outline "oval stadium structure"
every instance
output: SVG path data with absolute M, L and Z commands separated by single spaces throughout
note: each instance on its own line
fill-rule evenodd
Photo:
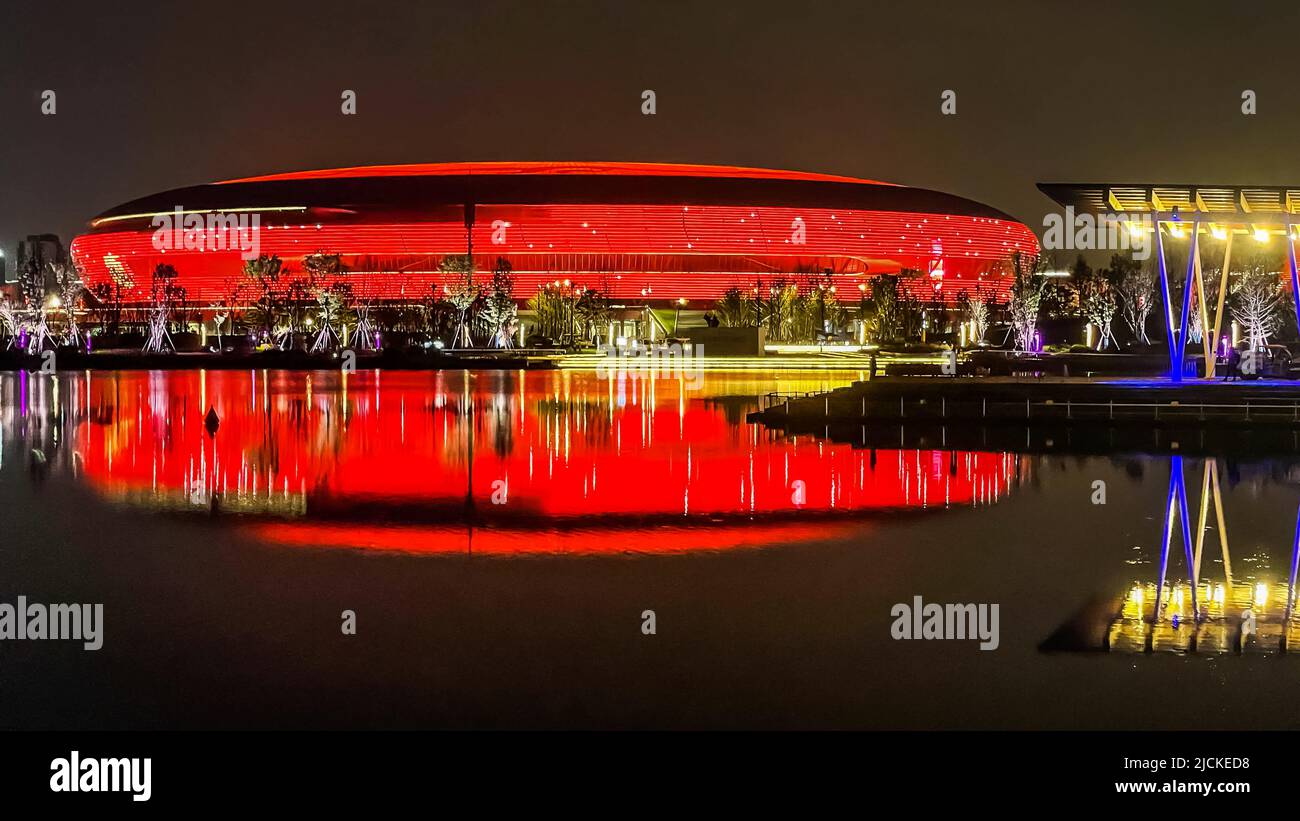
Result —
M 946 193 L 834 175 L 736 167 L 639 163 L 482 162 L 376 166 L 284 173 L 183 188 L 143 197 L 108 210 L 91 221 L 89 232 L 75 238 L 71 251 L 90 288 L 115 287 L 126 302 L 147 302 L 155 267 L 170 264 L 193 304 L 208 304 L 237 286 L 249 249 L 219 235 L 221 219 L 255 221 L 257 253 L 279 256 L 290 270 L 302 271 L 302 257 L 317 253 L 340 254 L 354 294 L 366 300 L 414 300 L 441 286 L 447 276 L 439 268 L 445 258 L 469 255 L 476 271 L 486 277 L 503 257 L 514 269 L 516 298 L 526 299 L 547 283 L 564 280 L 605 290 L 612 300 L 645 304 L 687 301 L 702 307 L 734 287 L 757 288 L 811 273 L 829 277 L 839 292 L 857 294 L 871 275 L 905 272 L 904 284 L 918 299 L 950 301 L 963 291 L 1003 299 L 1010 279 L 1004 262 L 1015 253 L 1036 254 L 1039 245 L 1031 229 L 996 209 Z M 159 227 L 174 219 L 205 233 L 193 242 L 159 242 Z

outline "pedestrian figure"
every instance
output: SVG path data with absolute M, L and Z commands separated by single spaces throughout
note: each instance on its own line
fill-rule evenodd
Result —
M 1238 376 L 1238 372 L 1240 360 L 1240 353 L 1236 346 L 1230 346 L 1226 353 L 1226 371 L 1224 379 L 1225 382 L 1232 381 Z

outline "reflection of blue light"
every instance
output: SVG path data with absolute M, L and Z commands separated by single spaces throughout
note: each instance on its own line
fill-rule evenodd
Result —
M 1181 472 L 1181 461 L 1177 467 L 1177 473 L 1171 468 L 1169 484 L 1165 508 L 1164 527 L 1162 531 L 1162 545 L 1158 583 L 1153 610 L 1152 622 L 1157 622 L 1159 620 L 1168 563 L 1168 556 L 1172 531 L 1172 523 L 1170 518 L 1176 493 L 1176 475 Z M 1180 460 L 1180 456 L 1172 458 Z
M 1177 485 L 1179 509 L 1188 574 L 1191 585 L 1193 614 L 1199 621 L 1199 612 L 1196 592 L 1198 583 L 1192 550 L 1191 532 L 1185 481 L 1183 473 L 1181 456 L 1174 456 L 1172 465 Z
M 1153 623 L 1159 620 L 1161 606 L 1167 573 L 1169 553 L 1173 536 L 1171 516 L 1177 514 L 1180 520 L 1189 577 L 1191 581 L 1193 614 L 1199 619 L 1198 604 L 1196 598 L 1196 582 L 1191 543 L 1191 533 L 1182 461 L 1184 457 L 1172 455 L 1169 485 L 1165 506 L 1164 528 L 1162 534 L 1159 578 L 1152 619 Z M 1174 627 L 1178 626 L 1178 615 L 1174 616 Z
M 1098 379 L 1091 380 L 1094 384 L 1124 388 L 1144 388 L 1181 390 L 1189 388 L 1206 390 L 1221 391 L 1227 394 L 1251 388 L 1270 387 L 1287 387 L 1293 389 L 1297 387 L 1297 382 L 1293 380 L 1257 378 L 1247 383 L 1237 382 L 1231 383 L 1204 381 L 1199 381 L 1193 385 L 1187 385 L 1169 377 L 1154 377 L 1152 378 L 1132 378 Z

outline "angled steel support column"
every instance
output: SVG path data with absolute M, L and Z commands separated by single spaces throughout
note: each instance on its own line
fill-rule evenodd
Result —
M 1195 275 L 1197 287 L 1197 295 L 1198 311 L 1201 322 L 1203 362 L 1202 377 L 1207 379 L 1212 378 L 1215 360 L 1214 351 L 1216 342 L 1215 335 L 1211 332 L 1212 324 L 1207 303 L 1207 299 L 1202 260 L 1198 244 L 1196 256 Z
M 1175 340 L 1173 312 L 1168 277 L 1167 263 L 1160 220 L 1156 218 L 1154 223 L 1158 270 L 1161 292 L 1166 315 L 1167 352 L 1170 360 L 1171 378 L 1175 381 L 1180 381 L 1181 375 L 1175 360 Z
M 1215 356 L 1222 327 L 1224 312 L 1225 297 L 1228 285 L 1228 277 L 1231 261 L 1232 249 L 1235 232 L 1230 229 L 1227 232 L 1223 265 L 1221 271 L 1213 327 L 1213 337 L 1211 341 L 1210 356 Z M 1212 359 L 1206 363 L 1206 378 L 1212 378 L 1214 374 L 1214 367 L 1215 361 Z
M 1183 375 L 1187 336 L 1187 331 L 1190 318 L 1190 309 L 1196 264 L 1199 253 L 1199 221 L 1194 221 L 1192 225 L 1193 233 L 1189 247 L 1189 255 L 1184 284 L 1181 320 L 1177 336 L 1177 348 L 1175 381 L 1181 381 Z

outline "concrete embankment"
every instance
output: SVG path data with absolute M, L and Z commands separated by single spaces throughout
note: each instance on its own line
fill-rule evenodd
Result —
M 800 396 L 768 394 L 763 409 L 750 415 L 750 420 L 774 426 L 788 427 L 868 422 L 1013 424 L 1018 426 L 1057 425 L 1153 426 L 1166 425 L 1300 426 L 1300 383 L 1285 381 L 1210 381 L 1192 380 L 1176 383 L 1165 380 L 1137 379 L 1094 380 L 1061 378 L 937 377 L 883 377 L 824 393 Z

